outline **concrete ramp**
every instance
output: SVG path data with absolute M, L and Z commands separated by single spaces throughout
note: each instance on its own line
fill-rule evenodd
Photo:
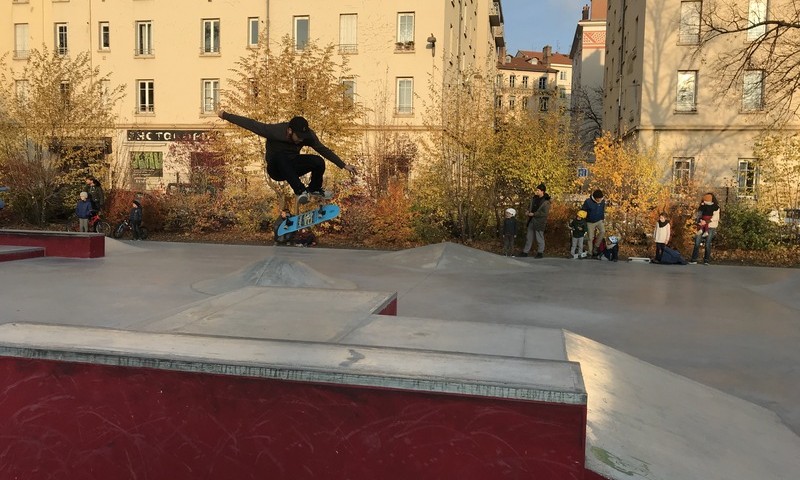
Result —
M 800 478 L 800 438 L 788 429 L 773 412 L 745 401 L 664 370 L 581 336 L 566 332 L 568 360 L 580 363 L 588 395 L 586 467 L 610 479 L 631 479 L 666 480 L 683 479 L 728 480 L 734 479 L 789 480 Z
M 395 266 L 414 269 L 445 271 L 474 271 L 478 269 L 485 273 L 488 270 L 502 270 L 507 274 L 509 267 L 530 268 L 529 264 L 521 261 L 475 249 L 458 244 L 447 242 L 378 255 L 376 259 L 381 262 Z
M 356 285 L 352 282 L 345 280 L 332 278 L 315 270 L 302 262 L 278 257 L 271 257 L 265 260 L 260 261 L 231 274 L 218 278 L 198 282 L 192 285 L 193 290 L 212 295 L 216 295 L 251 286 L 292 287 L 349 290 L 355 289 Z

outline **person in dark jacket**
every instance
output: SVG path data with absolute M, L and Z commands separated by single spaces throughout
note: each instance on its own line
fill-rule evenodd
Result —
M 570 252 L 574 260 L 585 256 L 583 250 L 584 240 L 587 230 L 587 225 L 586 221 L 587 213 L 585 210 L 580 210 L 576 213 L 576 217 L 568 225 L 571 232 L 571 245 Z
M 91 217 L 93 208 L 92 204 L 89 200 L 88 192 L 81 191 L 79 195 L 79 200 L 76 206 L 76 215 L 79 220 L 79 232 L 88 232 L 89 228 L 89 220 Z
M 89 199 L 92 204 L 94 212 L 100 212 L 104 204 L 104 193 L 101 185 L 98 179 L 92 176 L 88 176 L 85 180 L 87 186 L 86 191 L 88 193 Z
M 301 204 L 307 203 L 312 194 L 329 200 L 333 195 L 322 188 L 325 163 L 320 156 L 300 153 L 302 147 L 309 146 L 340 168 L 346 169 L 352 176 L 358 173 L 356 167 L 345 163 L 330 149 L 321 142 L 304 117 L 295 115 L 288 123 L 267 124 L 245 117 L 233 114 L 220 110 L 217 116 L 266 139 L 266 149 L 265 160 L 267 175 L 274 180 L 288 182 Z M 308 186 L 304 185 L 299 177 L 308 173 L 312 174 Z
M 141 203 L 137 200 L 132 200 L 132 208 L 129 215 L 129 220 L 133 233 L 133 240 L 141 240 L 141 229 L 143 214 Z
M 273 230 L 274 232 L 274 238 L 275 244 L 279 246 L 283 246 L 291 244 L 294 236 L 296 232 L 290 232 L 282 235 L 278 235 L 279 228 L 285 220 L 291 216 L 291 212 L 287 209 L 283 209 L 280 214 L 280 216 L 276 219 Z
M 550 196 L 546 192 L 546 187 L 543 182 L 535 190 L 527 215 L 529 218 L 527 226 L 526 241 L 521 257 L 527 257 L 533 245 L 534 238 L 535 236 L 537 247 L 537 253 L 535 258 L 543 258 L 543 254 L 545 246 L 544 237 L 544 233 L 547 219 L 551 206 Z
M 596 189 L 589 198 L 585 200 L 582 207 L 587 213 L 587 219 L 588 245 L 587 250 L 592 257 L 599 259 L 599 253 L 597 249 L 600 240 L 604 239 L 606 235 L 604 224 L 605 212 L 605 201 L 603 192 L 599 189 Z
M 513 256 L 514 241 L 516 236 L 517 230 L 516 210 L 513 208 L 507 208 L 505 211 L 505 217 L 503 225 L 503 236 L 504 254 L 506 257 Z

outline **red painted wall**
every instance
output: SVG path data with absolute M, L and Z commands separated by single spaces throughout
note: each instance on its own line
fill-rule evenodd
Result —
M 143 369 L 0 357 L 0 478 L 28 480 L 57 478 L 61 480 L 120 479 L 411 479 L 475 479 L 518 478 L 544 480 L 584 479 L 585 407 L 438 394 Z
M 0 230 L 0 244 L 16 246 L 33 246 L 45 248 L 45 256 L 84 258 L 93 258 L 104 257 L 105 251 L 105 238 L 102 234 L 92 233 L 12 230 Z

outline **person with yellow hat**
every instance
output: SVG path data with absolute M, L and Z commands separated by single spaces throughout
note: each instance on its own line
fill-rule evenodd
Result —
M 581 209 L 577 212 L 576 216 L 568 225 L 571 231 L 571 246 L 570 253 L 573 259 L 583 258 L 585 255 L 583 248 L 584 239 L 587 232 L 587 221 L 586 223 L 587 212 Z

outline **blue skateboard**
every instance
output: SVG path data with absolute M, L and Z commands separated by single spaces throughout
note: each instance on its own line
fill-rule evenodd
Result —
M 323 203 L 318 207 L 311 210 L 294 215 L 287 218 L 282 222 L 277 231 L 279 237 L 332 219 L 336 217 L 340 214 L 340 207 L 334 204 L 327 204 Z

